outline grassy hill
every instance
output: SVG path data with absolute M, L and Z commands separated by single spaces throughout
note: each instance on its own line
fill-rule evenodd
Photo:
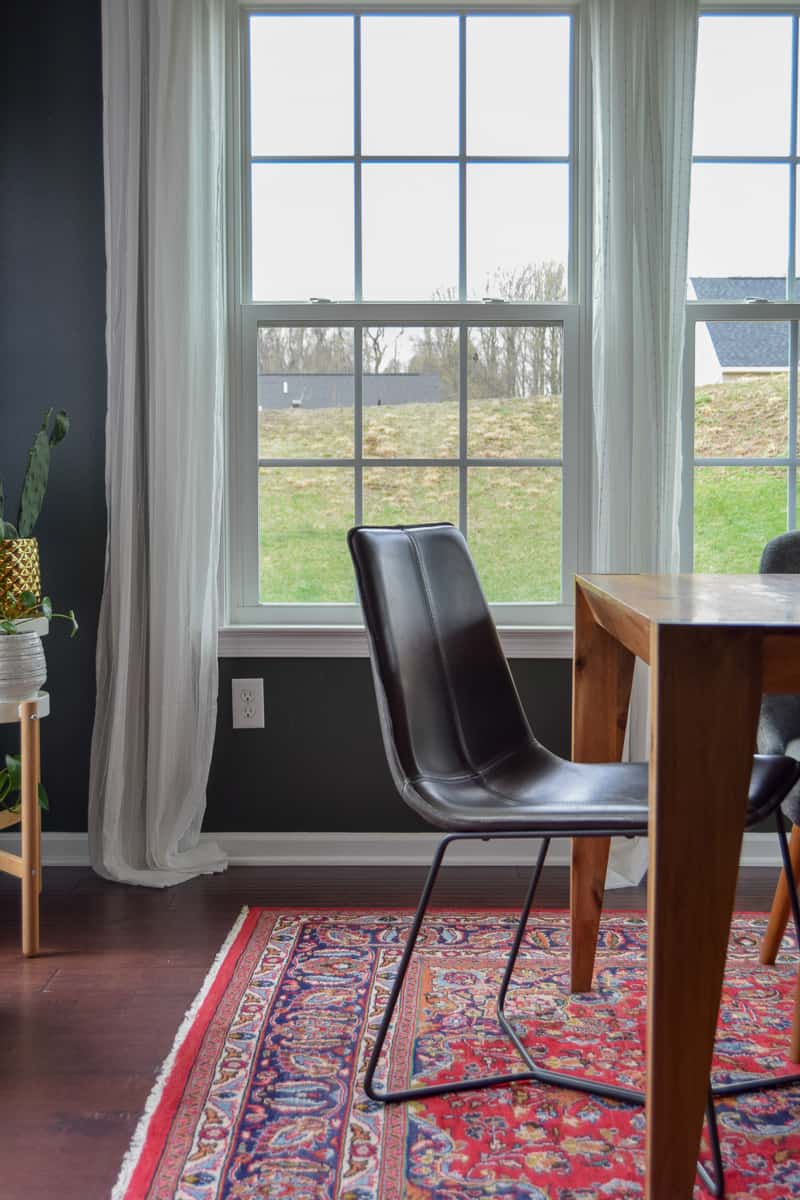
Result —
M 287 467 L 262 470 L 260 483 L 261 597 L 263 601 L 350 602 L 353 598 L 352 570 L 343 537 L 353 521 L 353 468 Z M 561 493 L 559 468 L 470 468 L 468 484 L 470 544 L 489 599 L 509 601 L 556 601 L 559 597 Z M 764 542 L 786 527 L 786 471 L 782 468 L 699 468 L 695 472 L 696 531 L 695 562 L 700 571 L 755 571 Z M 702 457 L 773 456 L 786 451 L 786 375 L 699 388 L 696 409 L 696 453 Z M 517 400 L 480 400 L 471 405 L 469 416 L 469 455 L 476 456 L 559 458 L 561 439 L 561 406 L 558 397 Z M 371 523 L 458 520 L 458 472 L 455 467 L 365 467 L 363 476 L 364 520 Z M 458 454 L 458 415 L 456 403 L 372 407 L 365 412 L 363 440 L 364 456 L 389 460 L 393 457 L 439 458 Z M 261 457 L 344 459 L 353 455 L 352 409 L 294 410 L 262 413 L 259 436 Z
M 785 468 L 732 466 L 695 468 L 695 570 L 705 572 L 755 572 L 765 542 L 787 528 L 787 472 Z M 697 457 L 773 457 L 786 455 L 788 446 L 788 373 L 765 377 L 745 377 L 739 381 L 698 388 L 696 398 L 695 448 Z

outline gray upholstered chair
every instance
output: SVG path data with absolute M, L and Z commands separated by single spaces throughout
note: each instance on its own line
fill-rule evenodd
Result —
M 800 695 L 768 695 L 763 698 L 758 731 L 758 751 L 763 754 L 785 754 L 800 760 Z M 765 546 L 760 563 L 760 572 L 774 574 L 800 574 L 800 531 L 792 531 L 776 537 Z M 762 963 L 769 964 L 774 962 L 793 906 L 783 871 L 780 877 L 760 955 Z M 800 781 L 791 790 L 782 803 L 782 811 L 792 822 L 790 856 L 796 885 L 800 880 Z M 800 1029 L 796 1020 L 792 1038 L 791 1058 L 796 1062 L 800 1061 Z M 796 929 L 800 943 L 800 928 Z

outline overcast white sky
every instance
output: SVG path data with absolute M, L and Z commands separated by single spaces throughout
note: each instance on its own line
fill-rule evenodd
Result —
M 565 155 L 568 151 L 569 18 L 565 17 L 471 17 L 467 23 L 467 153 L 481 155 Z M 353 153 L 353 23 L 348 16 L 252 17 L 252 149 L 254 155 L 349 155 Z M 353 283 L 353 169 L 351 164 L 253 165 L 253 293 L 256 299 L 352 298 Z M 362 150 L 367 155 L 450 155 L 458 153 L 458 23 L 456 17 L 372 16 L 362 18 Z M 790 145 L 791 17 L 706 17 L 701 20 L 695 134 L 696 154 L 771 155 L 787 153 Z M 426 299 L 458 284 L 458 168 L 452 164 L 363 164 L 363 274 L 365 299 Z M 467 205 L 468 291 L 473 298 L 484 295 L 487 279 L 496 269 L 545 260 L 566 260 L 569 176 L 565 165 L 475 164 L 468 168 Z M 694 170 L 690 254 L 690 275 L 784 275 L 786 267 L 788 228 L 788 167 L 772 165 L 697 165 Z

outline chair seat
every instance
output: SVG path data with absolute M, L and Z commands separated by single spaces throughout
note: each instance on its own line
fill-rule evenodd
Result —
M 456 831 L 510 832 L 537 829 L 551 833 L 578 834 L 600 830 L 622 834 L 646 834 L 648 822 L 648 767 L 646 763 L 579 764 L 563 760 L 535 743 L 523 750 L 519 750 L 473 774 L 441 777 L 426 776 L 407 780 L 403 789 L 404 800 L 424 819 L 439 828 Z M 768 815 L 800 774 L 800 764 L 786 756 L 755 756 L 747 806 L 747 825 L 752 825 Z
M 785 816 L 795 825 L 800 825 L 800 786 L 795 786 L 785 799 L 782 806 Z M 785 745 L 784 754 L 800 761 L 800 737 L 791 740 Z

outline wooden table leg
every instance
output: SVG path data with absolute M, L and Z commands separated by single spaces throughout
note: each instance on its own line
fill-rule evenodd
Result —
M 776 959 L 791 911 L 790 894 L 785 872 L 782 867 L 778 880 L 766 932 L 762 940 L 760 951 L 760 962 L 765 965 L 773 965 Z M 800 879 L 800 826 L 793 824 L 789 845 L 790 859 L 795 887 Z
M 38 798 L 38 786 L 40 771 L 39 722 L 36 702 L 24 702 L 20 707 L 21 753 L 21 776 L 22 904 L 22 951 L 27 957 L 39 953 L 40 825 Z
M 800 1064 L 800 969 L 798 969 L 798 973 L 796 981 L 792 1022 L 790 1040 L 790 1061 L 795 1064 Z
M 761 693 L 761 659 L 758 638 L 742 630 L 665 625 L 653 628 L 651 639 L 651 715 L 649 925 L 648 987 L 646 1200 L 688 1200 L 692 1196 L 732 912 Z
M 597 624 L 580 586 L 576 584 L 575 601 L 575 636 L 573 665 L 572 758 L 581 762 L 607 762 L 620 760 L 622 754 L 633 675 L 634 656 Z M 572 992 L 591 991 L 594 964 L 610 845 L 610 838 L 575 838 L 572 843 L 570 894 L 571 921 L 570 944 L 571 967 L 570 986 Z

